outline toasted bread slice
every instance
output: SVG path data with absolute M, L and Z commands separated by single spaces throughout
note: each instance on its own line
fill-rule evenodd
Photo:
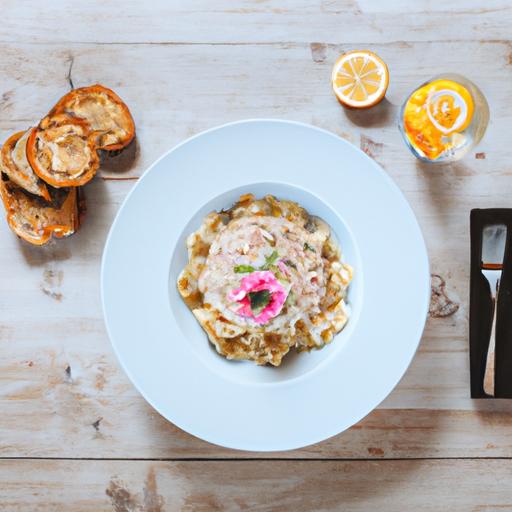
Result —
M 51 199 L 46 185 L 34 172 L 28 161 L 26 154 L 26 147 L 28 138 L 30 134 L 30 130 L 23 132 L 18 132 L 9 137 L 2 147 L 0 154 L 3 172 L 16 184 L 33 194 L 40 196 L 47 200 Z
M 10 180 L 7 175 L 2 173 L 0 181 L 0 194 L 7 213 L 7 221 L 12 230 L 21 238 L 34 245 L 43 245 L 51 239 L 52 235 L 59 238 L 71 235 L 78 229 L 80 220 L 79 203 L 78 196 L 79 188 L 61 189 L 51 189 L 51 201 L 46 201 L 39 197 L 30 194 Z
M 97 149 L 112 151 L 124 148 L 132 141 L 135 135 L 135 124 L 129 109 L 117 94 L 102 85 L 98 84 L 76 89 L 63 96 L 50 112 L 49 117 L 63 112 L 88 121 L 92 129 L 96 134 Z
M 27 143 L 27 158 L 35 173 L 46 182 L 56 188 L 83 185 L 93 178 L 99 166 L 99 159 L 96 149 L 94 136 L 91 132 L 89 124 L 86 120 L 72 117 L 66 114 L 57 114 L 53 116 L 47 116 L 32 130 Z

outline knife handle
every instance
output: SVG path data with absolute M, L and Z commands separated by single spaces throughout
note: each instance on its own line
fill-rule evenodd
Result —
M 512 224 L 507 227 L 507 236 L 503 266 L 497 299 L 496 326 L 495 393 L 495 398 L 512 398 L 512 256 L 511 252 L 512 229 Z
M 496 302 L 497 301 L 493 300 L 493 314 L 492 323 L 489 346 L 486 361 L 486 365 L 483 385 L 485 394 L 495 397 L 495 363 L 496 359 L 495 352 L 495 346 L 496 308 Z

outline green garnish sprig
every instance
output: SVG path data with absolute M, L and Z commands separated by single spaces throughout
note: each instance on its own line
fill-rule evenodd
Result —
M 262 271 L 269 270 L 273 267 L 279 257 L 278 252 L 274 250 L 270 255 L 265 257 L 265 262 L 261 267 L 256 268 L 250 265 L 238 265 L 234 267 L 235 273 L 250 273 L 258 270 Z

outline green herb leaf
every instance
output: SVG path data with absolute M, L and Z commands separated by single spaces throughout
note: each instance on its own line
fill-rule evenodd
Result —
M 266 256 L 265 259 L 266 260 L 265 264 L 260 267 L 260 270 L 269 270 L 270 267 L 275 263 L 279 256 L 278 252 L 274 250 L 270 256 Z
M 238 265 L 234 267 L 234 272 L 237 273 L 250 273 L 255 271 L 256 269 L 253 267 L 249 265 Z
M 273 272 L 275 276 L 278 281 L 288 282 L 285 275 L 283 274 L 277 266 L 272 266 L 269 270 Z
M 310 245 L 306 242 L 304 244 L 304 251 L 307 250 L 309 250 L 313 252 L 316 252 L 315 248 Z
M 260 290 L 262 291 L 252 292 L 248 293 L 251 308 L 252 312 L 256 315 L 260 313 L 270 302 L 271 296 L 269 290 Z
M 290 292 L 289 292 L 285 302 L 285 306 L 291 306 L 295 304 L 295 297 L 293 293 L 294 292 L 290 290 Z

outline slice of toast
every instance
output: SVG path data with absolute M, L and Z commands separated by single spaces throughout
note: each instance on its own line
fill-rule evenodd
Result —
M 97 84 L 91 86 L 75 89 L 63 96 L 50 112 L 49 117 L 62 113 L 67 113 L 79 118 L 87 120 L 96 136 L 96 148 L 109 151 L 119 150 L 127 146 L 133 139 L 135 135 L 135 126 L 133 118 L 127 106 L 115 92 L 101 85 Z
M 47 186 L 34 172 L 28 161 L 26 153 L 27 140 L 30 134 L 30 129 L 25 132 L 18 132 L 9 137 L 2 147 L 0 154 L 3 172 L 16 184 L 31 193 L 44 198 L 49 201 L 51 198 Z
M 42 245 L 48 242 L 53 236 L 59 238 L 71 235 L 78 229 L 80 221 L 80 214 L 79 207 L 80 201 L 78 188 L 60 189 L 49 189 L 51 200 L 47 201 L 38 196 L 30 194 L 9 179 L 6 174 L 2 172 L 0 182 L 0 195 L 7 213 L 7 221 L 13 232 L 29 243 L 36 245 Z
M 27 144 L 27 158 L 35 173 L 46 182 L 56 188 L 65 187 L 74 187 L 83 185 L 93 178 L 99 166 L 99 157 L 96 149 L 95 136 L 91 132 L 89 124 L 86 120 L 73 117 L 67 114 L 63 113 L 45 117 L 31 132 Z

